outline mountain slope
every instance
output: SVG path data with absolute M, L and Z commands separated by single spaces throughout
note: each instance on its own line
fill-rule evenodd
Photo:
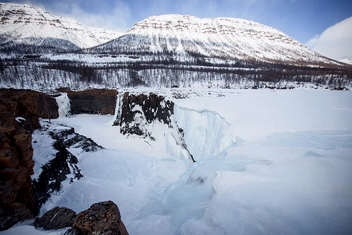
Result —
M 336 63 L 314 52 L 295 40 L 276 29 L 255 22 L 242 19 L 228 18 L 198 18 L 193 16 L 177 15 L 163 15 L 161 16 L 153 16 L 137 23 L 124 35 L 114 40 L 107 43 L 88 50 L 89 52 L 98 53 L 131 53 L 144 54 L 157 53 L 200 56 L 204 57 L 230 59 L 235 60 L 258 60 L 266 62 L 284 62 L 293 63 L 302 62 L 315 64 L 320 63 Z
M 5 43 L 9 41 L 26 44 L 35 45 L 35 43 L 29 43 L 28 38 L 40 38 L 54 38 L 68 41 L 76 45 L 77 47 L 84 48 L 95 46 L 113 39 L 121 35 L 121 34 L 110 30 L 87 27 L 72 19 L 56 16 L 51 14 L 40 8 L 24 4 L 0 3 L 0 39 L 1 43 Z
M 343 63 L 352 65 L 352 59 L 348 58 L 343 59 L 339 60 L 339 61 Z
M 19 48 L 20 56 L 5 56 L 0 63 L 0 87 L 13 87 L 40 90 L 56 89 L 62 87 L 80 90 L 93 87 L 98 88 L 109 88 L 138 86 L 161 87 L 210 87 L 233 88 L 273 88 L 284 89 L 310 86 L 334 89 L 346 89 L 352 87 L 352 69 L 345 64 L 326 58 L 310 50 L 278 30 L 248 20 L 227 18 L 201 19 L 196 17 L 179 15 L 165 15 L 150 17 L 136 24 L 125 34 L 115 39 L 100 45 L 77 51 L 77 46 L 68 44 L 66 39 L 48 38 L 42 41 L 42 37 L 20 39 L 36 43 L 22 44 L 18 40 L 5 42 L 0 47 L 0 53 L 13 53 L 13 48 Z M 64 20 L 52 21 L 46 20 L 44 24 L 48 27 L 47 22 L 53 22 L 55 30 L 73 33 L 78 31 L 60 27 Z M 4 22 L 9 21 L 9 15 L 24 14 L 21 10 L 12 10 L 8 15 L 1 18 Z M 34 27 L 39 27 L 42 22 L 38 20 Z M 81 39 L 85 38 L 80 31 Z M 26 23 L 20 22 L 21 27 Z M 34 11 L 36 9 L 26 6 Z M 72 35 L 68 33 L 64 36 Z M 16 45 L 6 45 L 12 43 Z M 54 48 L 49 47 L 54 44 Z

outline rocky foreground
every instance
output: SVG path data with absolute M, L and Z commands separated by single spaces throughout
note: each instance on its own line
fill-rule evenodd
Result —
M 121 216 L 118 208 L 116 204 L 111 201 L 105 201 L 103 202 L 95 203 L 88 209 L 79 213 L 78 216 L 73 210 L 66 208 L 60 207 L 56 207 L 51 210 L 47 212 L 40 218 L 36 219 L 35 225 L 37 228 L 41 228 L 47 230 L 56 230 L 67 227 L 71 227 L 67 232 L 66 230 L 65 235 L 95 234 L 106 234 L 127 235 L 128 233 L 123 222 L 121 220 Z
M 77 165 L 77 158 L 67 150 L 72 144 L 81 146 L 83 151 L 96 151 L 102 148 L 91 140 L 74 132 L 74 128 L 64 128 L 60 131 L 51 131 L 51 135 L 55 142 L 54 146 L 57 151 L 56 157 L 43 167 L 39 179 L 32 179 L 34 168 L 32 140 L 32 134 L 34 130 L 41 128 L 49 128 L 40 126 L 39 118 L 45 118 L 49 119 L 58 117 L 58 107 L 54 97 L 43 93 L 26 90 L 0 89 L 0 230 L 5 230 L 22 221 L 35 218 L 39 211 L 40 207 L 50 196 L 51 191 L 60 190 L 61 184 L 73 170 L 74 179 L 83 178 Z M 89 209 L 78 214 L 67 208 L 55 208 L 35 220 L 35 226 L 44 229 L 58 229 L 68 227 L 73 227 L 65 234 L 128 234 L 123 222 L 117 205 L 110 201 L 93 204 Z M 98 91 L 75 93 L 70 92 L 68 96 L 73 96 L 74 112 L 103 113 L 113 113 L 116 100 L 116 91 Z M 77 110 L 82 102 L 90 102 L 91 105 L 82 105 L 87 109 Z M 110 105 L 104 105 L 105 101 Z M 98 105 L 104 108 L 99 109 Z

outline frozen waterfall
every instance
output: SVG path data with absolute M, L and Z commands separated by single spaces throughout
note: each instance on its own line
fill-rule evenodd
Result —
M 213 157 L 222 153 L 235 144 L 235 140 L 227 130 L 230 124 L 225 121 L 218 113 L 210 110 L 197 110 L 189 109 L 175 105 L 174 108 L 174 119 L 176 124 L 179 129 L 182 129 L 184 140 L 188 150 L 193 156 L 196 161 L 201 159 Z
M 70 101 L 68 96 L 67 93 L 61 93 L 61 95 L 57 97 L 56 96 L 56 101 L 58 105 L 58 109 L 59 117 L 65 117 L 69 115 L 70 113 Z

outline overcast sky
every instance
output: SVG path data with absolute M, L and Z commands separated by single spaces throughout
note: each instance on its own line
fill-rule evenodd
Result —
M 102 27 L 122 32 L 127 31 L 135 23 L 148 17 L 154 15 L 171 14 L 183 14 L 192 15 L 200 17 L 229 17 L 242 18 L 255 21 L 278 29 L 297 40 L 315 50 L 329 57 L 337 59 L 344 57 L 352 57 L 352 17 L 352 0 L 9 0 L 0 0 L 4 2 L 25 3 L 41 7 L 56 15 L 70 17 L 88 26 Z M 345 48 L 349 46 L 348 50 Z

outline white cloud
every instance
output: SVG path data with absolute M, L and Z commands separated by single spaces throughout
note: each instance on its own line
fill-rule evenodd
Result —
M 326 29 L 321 35 L 317 35 L 306 43 L 306 46 L 319 53 L 327 57 L 339 60 L 347 58 L 352 58 L 352 17 L 350 17 Z
M 131 27 L 130 23 L 131 17 L 131 11 L 129 7 L 123 1 L 117 0 L 103 11 L 98 14 L 94 11 L 88 12 L 81 7 L 80 5 L 75 3 L 75 1 L 56 1 L 56 3 L 51 5 L 51 9 L 47 9 L 56 15 L 61 16 L 72 18 L 76 20 L 84 25 L 92 27 L 104 28 L 114 30 L 120 32 L 125 32 Z

